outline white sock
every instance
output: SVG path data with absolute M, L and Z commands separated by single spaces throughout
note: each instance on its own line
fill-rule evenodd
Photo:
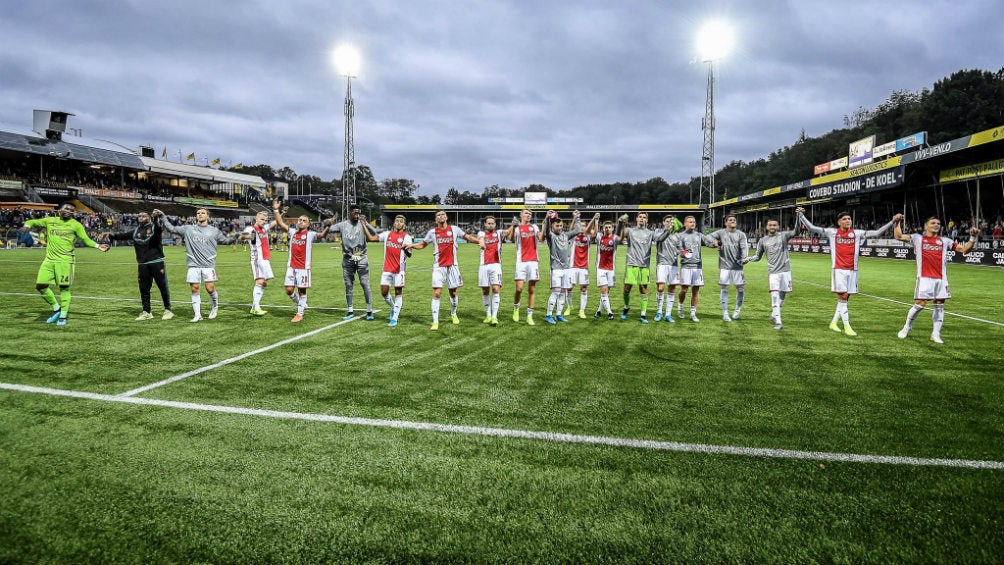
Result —
M 570 294 L 566 291 L 564 292 L 559 292 L 558 296 L 557 311 L 560 316 L 564 310 L 564 306 L 566 302 L 566 298 Z
M 559 291 L 552 290 L 551 294 L 549 296 L 546 312 L 546 316 L 551 316 L 553 313 L 558 300 L 557 296 Z
M 846 301 L 841 303 L 843 308 L 840 311 L 840 316 L 843 323 L 845 327 L 849 325 L 849 313 L 848 304 Z
M 691 306 L 690 311 L 690 316 L 692 317 L 696 317 L 697 307 L 695 306 Z
M 305 293 L 298 295 L 297 303 L 298 305 L 297 309 L 297 313 L 302 315 L 307 306 L 307 296 Z
M 394 299 L 392 314 L 394 320 L 397 320 L 403 305 L 403 295 L 397 295 Z
M 491 311 L 492 307 L 491 303 L 492 297 L 488 294 L 483 294 L 482 297 L 483 302 L 483 306 L 485 310 L 486 317 L 490 318 L 492 315 Z
M 212 303 L 212 308 L 216 309 L 217 307 L 218 309 L 219 300 L 218 295 L 218 291 L 214 290 L 210 295 Z
M 200 293 L 192 293 L 192 307 L 195 315 L 197 316 L 201 315 L 201 297 Z
M 745 292 L 744 287 L 737 287 L 737 295 L 736 302 L 735 311 L 740 311 L 742 306 L 744 302 Z
M 499 293 L 493 293 L 491 297 L 490 316 L 492 319 L 497 318 L 500 305 L 501 298 Z
M 439 319 L 440 302 L 440 298 L 433 298 L 431 302 L 431 306 L 433 321 L 433 323 L 438 323 Z
M 832 321 L 833 323 L 837 322 L 840 318 L 843 310 L 846 306 L 846 302 L 838 300 L 834 315 Z
M 656 296 L 657 294 L 657 303 L 656 314 L 659 315 L 663 312 L 663 308 L 665 295 L 665 291 L 657 291 Z
M 944 304 L 935 304 L 933 308 L 932 318 L 934 327 L 932 334 L 938 336 L 939 336 L 943 325 L 944 315 Z
M 914 304 L 908 313 L 907 320 L 906 318 L 905 328 L 912 329 L 913 324 L 917 317 L 924 307 L 918 304 Z
M 389 307 L 393 308 L 395 304 L 395 301 L 391 297 L 389 294 L 382 296 L 385 302 Z
M 673 307 L 675 299 L 675 294 L 671 291 L 666 291 L 666 316 L 671 317 L 672 315 Z
M 252 305 L 252 309 L 259 309 L 260 305 L 261 299 L 264 293 L 264 288 L 260 285 L 256 284 L 253 288 L 252 299 L 253 297 Z
M 772 315 L 775 319 L 775 323 L 780 323 L 781 307 L 781 299 L 778 292 L 771 292 L 771 299 Z
M 451 312 L 451 316 L 455 316 L 457 314 L 459 301 L 459 297 L 453 296 L 455 297 L 450 297 Z
M 729 289 L 725 288 L 720 290 L 720 302 L 723 313 L 726 315 L 728 314 L 728 290 Z
M 295 292 L 290 293 L 287 295 L 291 301 L 295 304 L 299 305 L 300 301 L 298 293 L 294 291 Z
M 585 312 L 588 300 L 588 291 L 580 291 L 580 312 Z

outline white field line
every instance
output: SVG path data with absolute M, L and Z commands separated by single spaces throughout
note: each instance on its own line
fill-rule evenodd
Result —
M 182 380 L 189 377 L 209 371 L 282 346 L 286 345 L 362 318 L 361 314 L 348 320 L 344 320 L 298 335 L 286 339 L 228 359 L 181 374 L 119 394 L 118 397 L 129 397 Z
M 141 299 L 136 298 L 85 296 L 74 294 L 73 299 L 95 300 L 102 301 L 141 302 Z M 33 297 L 39 297 L 38 293 L 0 292 L 0 296 Z M 293 304 L 261 304 L 266 308 L 293 309 L 298 308 Z M 320 307 L 308 306 L 307 310 L 347 311 L 347 308 L 335 307 Z M 219 302 L 219 306 L 250 306 L 250 303 Z M 191 304 L 191 300 L 174 300 L 172 297 L 172 303 L 183 304 Z M 160 303 L 158 299 L 151 297 L 153 305 Z
M 673 442 L 509 429 L 350 417 L 322 414 L 279 411 L 194 403 L 55 389 L 0 382 L 0 389 L 13 391 L 83 399 L 219 413 L 338 424 L 495 437 L 664 451 L 784 459 L 917 466 L 1004 470 L 1004 461 L 925 458 L 773 449 Z
M 945 314 L 969 320 L 997 326 L 1004 327 L 1004 323 L 969 316 L 952 312 L 945 310 Z M 883 297 L 862 293 L 856 295 L 874 299 L 876 300 L 889 302 L 905 306 L 913 306 L 914 303 L 901 301 Z M 796 282 L 807 284 L 818 287 L 825 288 L 829 288 L 829 285 L 822 284 L 810 281 L 795 279 Z M 931 310 L 925 306 L 924 310 Z

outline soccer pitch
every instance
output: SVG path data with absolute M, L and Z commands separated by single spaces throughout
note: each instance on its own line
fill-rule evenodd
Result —
M 498 328 L 484 325 L 475 245 L 461 245 L 460 325 L 451 325 L 445 292 L 439 332 L 429 332 L 431 249 L 414 252 L 399 327 L 391 328 L 377 287 L 383 247 L 370 246 L 376 321 L 345 320 L 339 250 L 315 246 L 310 308 L 301 324 L 288 322 L 294 311 L 277 278 L 265 292 L 265 318 L 248 315 L 252 283 L 246 254 L 219 248 L 220 318 L 192 324 L 183 248 L 166 249 L 175 320 L 161 321 L 159 295 L 153 288 L 154 321 L 133 321 L 140 310 L 133 251 L 80 249 L 68 326 L 45 325 L 47 306 L 33 289 L 42 250 L 0 250 L 0 562 L 314 563 L 333 562 L 553 563 L 644 562 L 999 562 L 1004 552 L 1004 314 L 1001 269 L 949 265 L 952 293 L 940 346 L 929 341 L 930 313 L 921 313 L 908 340 L 896 338 L 912 299 L 915 263 L 861 258 L 861 291 L 849 302 L 854 338 L 827 329 L 836 301 L 829 292 L 829 256 L 792 254 L 795 289 L 784 305 L 784 330 L 771 329 L 765 262 L 749 264 L 743 318 L 730 324 L 721 321 L 715 252 L 707 250 L 699 322 L 639 324 L 636 288 L 629 321 L 593 319 L 599 291 L 590 287 L 588 319 L 577 319 L 578 290 L 569 324 L 545 325 L 546 281 L 537 291 L 535 326 L 512 323 L 512 246 L 504 247 L 505 276 Z M 361 288 L 356 284 L 355 313 L 365 311 Z M 286 254 L 277 252 L 272 264 L 281 276 Z M 611 290 L 611 304 L 619 314 L 623 293 Z M 649 320 L 656 308 L 652 284 Z

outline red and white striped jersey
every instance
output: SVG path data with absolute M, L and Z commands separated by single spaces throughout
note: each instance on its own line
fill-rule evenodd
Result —
M 945 279 L 947 275 L 947 264 L 949 257 L 948 251 L 955 251 L 957 243 L 949 237 L 930 237 L 920 234 L 911 234 L 911 242 L 914 247 L 917 265 L 917 276 L 938 279 Z
M 600 235 L 597 240 L 597 270 L 614 270 L 616 249 L 619 242 L 619 235 L 614 235 L 606 236 Z
M 516 255 L 518 262 L 523 262 L 538 261 L 537 246 L 537 236 L 539 229 L 537 225 L 533 224 L 517 225 L 514 232 L 514 238 L 516 246 Z
M 311 269 L 311 255 L 312 245 L 318 235 L 315 231 L 308 229 L 298 231 L 296 227 L 288 229 L 289 249 L 289 255 L 287 266 L 296 269 Z
M 378 234 L 379 239 L 385 244 L 384 255 L 384 261 L 383 272 L 398 274 L 405 272 L 407 257 L 404 252 L 404 246 L 412 242 L 412 238 L 404 232 L 386 231 Z
M 501 233 L 497 230 L 492 231 L 482 231 L 478 233 L 478 237 L 483 239 L 485 245 L 485 249 L 481 250 L 480 261 L 480 265 L 495 264 L 501 264 Z
M 580 233 L 573 238 L 573 247 L 572 268 L 579 269 L 589 269 L 589 250 L 592 238 L 588 233 Z
M 428 232 L 424 239 L 428 243 L 435 244 L 434 259 L 434 266 L 441 267 L 458 266 L 457 257 L 457 248 L 459 241 L 466 235 L 464 231 L 457 227 L 448 225 L 443 228 L 435 227 Z
M 256 225 L 252 225 L 253 235 L 254 239 L 250 240 L 250 256 L 252 263 L 261 260 L 270 260 L 271 256 L 269 246 L 269 230 L 265 227 L 260 227 Z

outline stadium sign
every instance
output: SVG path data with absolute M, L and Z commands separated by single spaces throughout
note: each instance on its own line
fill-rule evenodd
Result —
M 978 178 L 983 176 L 996 175 L 1004 173 L 1004 159 L 997 160 L 966 166 L 940 171 L 939 176 L 939 182 L 944 183 Z
M 8 189 L 21 190 L 23 187 L 23 183 L 20 181 L 15 181 L 4 179 L 0 179 L 0 189 Z
M 143 195 L 143 199 L 145 200 L 157 202 L 174 202 L 174 196 L 162 196 L 146 194 L 147 195 Z
M 34 189 L 39 194 L 48 196 L 69 197 L 76 197 L 77 191 L 73 189 L 56 188 L 43 186 L 35 186 Z
M 141 194 L 137 192 L 109 189 L 102 189 L 86 187 L 69 187 L 79 190 L 80 194 L 104 198 L 138 199 L 142 198 Z
M 873 162 L 873 150 L 876 138 L 874 134 L 865 138 L 853 142 L 849 144 L 849 158 L 848 167 L 853 168 Z
M 836 198 L 848 195 L 892 188 L 903 183 L 905 176 L 905 167 L 901 166 L 891 171 L 884 171 L 858 177 L 835 183 L 807 188 L 806 196 L 810 201 L 822 198 Z
M 983 241 L 977 243 L 969 253 L 963 255 L 953 251 L 948 251 L 948 259 L 949 263 L 1004 267 L 1004 247 L 995 247 L 1000 243 Z M 860 257 L 885 258 L 914 261 L 916 256 L 912 245 L 873 245 L 868 244 L 860 246 Z M 830 246 L 828 240 L 813 238 L 790 238 L 789 243 L 789 251 L 811 253 L 830 254 Z

